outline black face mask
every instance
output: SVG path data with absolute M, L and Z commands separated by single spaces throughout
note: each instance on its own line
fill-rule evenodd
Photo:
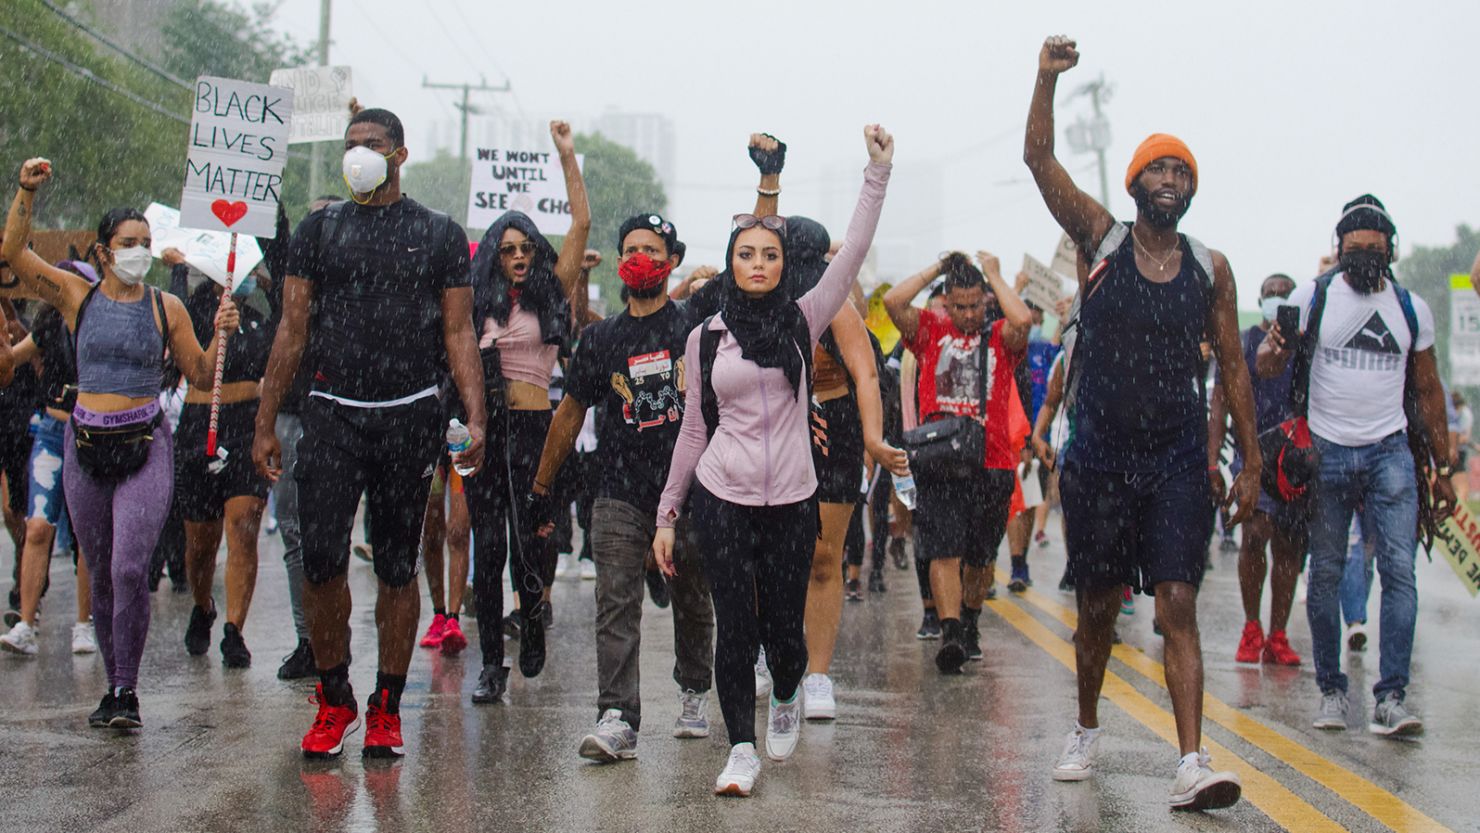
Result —
M 1382 280 L 1390 277 L 1389 260 L 1386 252 L 1366 250 L 1343 251 L 1340 257 L 1340 264 L 1351 286 L 1360 293 L 1369 294 L 1378 290 L 1381 286 Z
M 1191 197 L 1180 198 L 1176 206 L 1170 211 L 1164 210 L 1154 203 L 1149 192 L 1138 183 L 1134 183 L 1130 191 L 1140 214 L 1150 225 L 1157 228 L 1166 229 L 1175 227 L 1190 207 Z

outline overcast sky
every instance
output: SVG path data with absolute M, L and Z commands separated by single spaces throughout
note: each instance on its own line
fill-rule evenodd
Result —
M 677 125 L 677 177 L 669 214 L 697 257 L 713 258 L 728 232 L 730 216 L 752 206 L 755 171 L 743 149 L 750 131 L 772 131 L 790 145 L 782 212 L 815 215 L 840 237 L 848 216 L 823 189 L 844 188 L 849 205 L 860 181 L 821 180 L 830 168 L 865 164 L 861 125 L 880 121 L 898 137 L 893 182 L 901 184 L 916 166 L 938 165 L 945 182 L 940 201 L 887 200 L 879 236 L 899 240 L 926 239 L 915 253 L 921 267 L 934 258 L 937 239 L 956 249 L 991 249 L 1014 269 L 1025 251 L 1047 261 L 1059 236 L 1021 161 L 1022 127 L 1043 37 L 1062 32 L 1078 39 L 1082 63 L 1060 81 L 1059 127 L 1089 105 L 1067 93 L 1102 73 L 1116 88 L 1106 108 L 1114 136 L 1107 158 L 1113 212 L 1129 218 L 1134 207 L 1122 184 L 1131 152 L 1149 132 L 1171 132 L 1185 139 L 1198 159 L 1201 187 L 1181 228 L 1227 254 L 1239 279 L 1241 306 L 1252 308 L 1259 281 L 1274 270 L 1309 278 L 1330 240 L 1341 204 L 1363 191 L 1381 196 L 1399 224 L 1402 247 L 1451 244 L 1456 224 L 1480 225 L 1480 74 L 1470 58 L 1480 22 L 1480 2 L 1248 1 L 1234 3 L 1072 2 L 968 3 L 931 0 L 767 3 L 578 0 L 508 3 L 479 0 L 335 0 L 330 63 L 352 65 L 363 102 L 396 110 L 407 124 L 410 151 L 430 155 L 431 124 L 452 119 L 454 94 L 421 89 L 424 74 L 437 83 L 510 79 L 515 94 L 492 97 L 511 113 L 589 120 L 607 108 L 668 113 Z M 304 42 L 317 38 L 319 0 L 281 0 L 276 24 Z M 1060 131 L 1059 154 L 1085 190 L 1099 191 L 1092 155 L 1073 155 Z

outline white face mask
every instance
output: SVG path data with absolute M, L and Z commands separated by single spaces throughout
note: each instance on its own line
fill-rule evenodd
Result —
M 112 266 L 112 272 L 120 281 L 129 286 L 134 286 L 141 282 L 151 267 L 153 258 L 149 248 L 142 246 L 135 246 L 123 249 L 113 250 L 114 262 Z
M 354 195 L 371 195 L 386 180 L 388 173 L 387 157 L 380 154 L 365 146 L 357 146 L 345 152 L 342 163 L 342 172 L 345 181 Z
M 1265 321 L 1273 322 L 1277 316 L 1277 312 L 1279 307 L 1288 303 L 1288 299 L 1280 296 L 1272 296 L 1261 300 L 1261 308 L 1263 315 Z

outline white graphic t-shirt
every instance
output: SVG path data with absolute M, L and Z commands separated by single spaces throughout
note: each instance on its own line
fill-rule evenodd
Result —
M 1369 445 L 1407 427 L 1403 398 L 1407 359 L 1413 337 L 1390 281 L 1380 293 L 1361 295 L 1338 273 L 1329 286 L 1310 378 L 1309 425 L 1314 434 L 1348 448 Z M 1432 312 L 1424 300 L 1413 293 L 1412 300 L 1419 327 L 1415 348 L 1420 351 L 1432 348 L 1436 339 Z M 1296 289 L 1289 302 L 1300 307 L 1302 330 L 1306 327 L 1315 284 L 1312 280 Z

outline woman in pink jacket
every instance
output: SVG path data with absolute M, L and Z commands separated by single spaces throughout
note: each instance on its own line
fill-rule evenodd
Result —
M 873 238 L 891 169 L 893 137 L 873 124 L 863 130 L 870 160 L 861 194 L 843 244 L 815 288 L 795 300 L 785 291 L 786 241 L 784 217 L 737 215 L 726 258 L 734 280 L 725 286 L 724 310 L 689 334 L 685 363 L 689 380 L 684 417 L 659 510 L 654 550 L 660 569 L 673 576 L 674 521 L 688 499 L 713 596 L 717 627 L 715 678 L 732 752 L 714 787 L 718 794 L 748 796 L 761 767 L 755 748 L 753 667 L 758 647 L 763 644 L 773 679 L 766 750 L 773 760 L 785 760 L 795 748 L 802 720 L 798 688 L 807 666 L 803 616 L 818 522 L 806 366 L 818 339 L 845 302 Z M 701 371 L 701 345 L 706 327 L 718 337 L 709 381 L 718 420 L 709 426 L 701 402 L 706 382 Z M 808 344 L 798 343 L 804 327 Z

